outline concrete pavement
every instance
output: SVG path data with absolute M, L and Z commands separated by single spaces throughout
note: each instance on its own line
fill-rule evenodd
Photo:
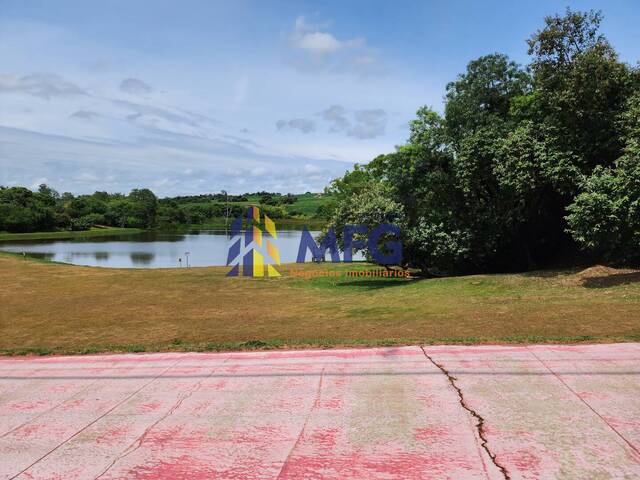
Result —
M 0 479 L 345 479 L 519 479 L 625 479 L 640 478 L 640 344 L 623 344 L 563 346 L 447 346 L 204 354 L 188 353 L 141 354 L 24 358 L 0 358 Z

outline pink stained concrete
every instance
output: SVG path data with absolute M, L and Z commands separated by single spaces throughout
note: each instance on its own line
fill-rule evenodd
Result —
M 640 478 L 639 432 L 637 423 L 626 423 L 623 437 L 611 427 L 611 423 L 624 422 L 640 413 L 640 351 L 635 344 L 610 345 L 502 347 L 433 347 L 426 350 L 430 357 L 454 376 L 470 407 L 481 414 L 486 421 L 486 437 L 497 462 L 505 466 L 511 478 L 535 479 L 558 478 L 590 479 L 595 478 Z M 607 415 L 614 422 L 606 422 Z
M 28 358 L 0 358 L 0 479 L 16 478 L 27 479 L 345 479 L 476 479 L 527 478 L 640 478 L 640 346 L 636 344 L 505 347 L 416 347 L 205 354 L 192 353 Z M 465 408 L 451 382 L 462 391 Z

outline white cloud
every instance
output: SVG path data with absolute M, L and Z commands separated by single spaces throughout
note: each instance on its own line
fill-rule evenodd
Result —
M 49 181 L 47 177 L 42 177 L 35 179 L 31 185 L 28 187 L 32 190 L 37 190 L 41 184 L 47 184 Z
M 279 120 L 275 123 L 278 130 L 296 129 L 306 134 L 315 131 L 316 127 L 315 122 L 311 120 L 303 118 L 296 118 L 288 120 Z
M 74 177 L 74 181 L 81 183 L 92 185 L 96 184 L 97 183 L 102 179 L 96 175 L 89 172 L 82 172 L 80 173 Z
M 327 109 L 321 112 L 320 113 L 321 118 L 330 124 L 330 132 L 339 132 L 347 130 L 350 126 L 350 123 L 346 117 L 346 111 L 344 107 L 340 105 L 332 105 Z
M 260 167 L 253 169 L 251 172 L 251 176 L 256 177 L 261 177 L 266 175 L 267 173 L 267 169 L 264 167 Z
M 152 92 L 152 88 L 147 84 L 141 80 L 136 78 L 126 78 L 121 81 L 119 88 L 122 92 L 137 95 L 142 95 L 147 94 Z
M 355 112 L 355 116 L 356 124 L 348 131 L 348 135 L 361 139 L 371 139 L 382 135 L 385 133 L 387 120 L 387 115 L 385 111 L 381 109 L 373 109 L 371 110 L 362 110 Z
M 372 139 L 384 135 L 386 130 L 387 118 L 387 114 L 385 110 L 381 109 L 367 109 L 355 111 L 352 116 L 352 120 L 349 120 L 347 110 L 341 105 L 336 104 L 322 111 L 318 114 L 322 120 L 329 125 L 329 133 L 343 133 L 350 137 L 361 139 Z M 279 120 L 276 125 L 280 131 L 289 128 L 295 128 L 300 130 L 304 133 L 310 133 L 316 130 L 315 123 L 311 120 L 301 118 L 289 120 Z
M 382 90 L 395 93 L 378 105 L 397 116 L 392 107 L 404 112 L 397 96 L 409 96 L 410 88 L 391 89 L 392 82 L 387 76 L 361 81 L 355 66 L 370 54 L 365 39 L 358 39 L 358 33 L 342 34 L 328 25 L 301 26 L 300 49 L 290 42 L 286 53 L 306 59 L 317 58 L 324 70 L 313 76 L 304 76 L 290 68 L 283 68 L 281 51 L 261 52 L 259 59 L 244 58 L 241 65 L 236 58 L 208 62 L 210 51 L 198 59 L 117 50 L 108 44 L 87 46 L 87 39 L 70 30 L 58 40 L 41 41 L 30 55 L 22 46 L 34 33 L 16 28 L 10 44 L 23 54 L 12 54 L 3 71 L 15 75 L 0 76 L 0 125 L 15 130 L 3 133 L 0 184 L 31 185 L 36 177 L 45 177 L 59 191 L 89 192 L 95 189 L 126 192 L 132 187 L 144 185 L 157 188 L 158 195 L 204 192 L 221 188 L 236 192 L 257 189 L 286 191 L 320 191 L 330 179 L 343 174 L 352 162 L 365 162 L 398 144 L 400 136 L 361 140 L 369 134 L 346 135 L 356 124 L 354 110 L 371 107 L 369 100 Z M 220 171 L 230 162 L 240 173 L 238 178 Z M 88 67 L 99 58 L 109 63 L 108 70 Z M 3 42 L 0 51 L 7 53 L 9 42 Z M 252 177 L 250 171 L 265 172 L 262 176 Z M 332 74 L 338 71 L 343 76 L 338 81 Z M 280 118 L 281 132 L 273 125 Z M 291 29 L 283 34 L 291 40 Z
M 342 40 L 326 30 L 326 25 L 310 24 L 303 15 L 296 18 L 291 36 L 291 47 L 300 54 L 291 62 L 295 67 L 303 71 L 312 71 L 325 70 L 334 72 L 351 71 L 363 75 L 371 74 L 378 69 L 376 52 L 367 46 L 366 38 L 358 37 Z
M 365 47 L 366 42 L 364 38 L 356 38 L 340 41 L 332 33 L 320 31 L 323 26 L 309 24 L 306 20 L 304 16 L 298 16 L 294 23 L 294 31 L 292 37 L 292 42 L 294 47 L 311 53 L 320 55 L 333 53 L 344 49 Z
M 45 73 L 35 73 L 19 77 L 14 75 L 4 75 L 0 76 L 0 93 L 7 92 L 15 92 L 24 93 L 49 100 L 54 97 L 67 97 L 79 95 L 86 95 L 85 91 L 76 85 L 55 74 Z
M 99 114 L 93 111 L 85 110 L 79 110 L 71 114 L 69 118 L 72 118 L 84 120 L 91 120 L 94 118 L 99 116 Z
M 0 185 L 22 184 L 35 188 L 41 183 L 46 183 L 60 191 L 71 191 L 75 193 L 90 193 L 97 189 L 115 192 L 127 192 L 133 188 L 150 187 L 160 196 L 211 192 L 225 189 L 232 193 L 262 190 L 288 192 L 321 191 L 331 178 L 344 174 L 344 164 L 336 161 L 291 155 L 268 155 L 217 140 L 211 140 L 145 129 L 136 141 L 87 141 L 59 135 L 47 135 L 0 126 L 0 141 L 3 145 L 3 155 L 0 159 Z
M 302 34 L 296 41 L 296 47 L 310 52 L 316 54 L 324 54 L 337 51 L 342 47 L 342 43 L 339 41 L 332 35 L 328 33 L 318 32 Z
M 303 168 L 304 168 L 304 172 L 308 174 L 316 174 L 322 172 L 322 168 L 321 170 L 318 166 L 310 164 L 305 164 Z

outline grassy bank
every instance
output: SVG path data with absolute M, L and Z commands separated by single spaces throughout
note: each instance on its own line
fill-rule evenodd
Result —
M 143 232 L 146 230 L 134 228 L 97 227 L 84 231 L 63 231 L 43 232 L 21 233 L 12 233 L 0 232 L 0 242 L 5 241 L 36 240 L 62 240 L 78 238 L 89 238 L 101 236 L 135 234 Z M 321 230 L 326 222 L 325 220 L 317 219 L 304 219 L 293 218 L 289 219 L 275 219 L 277 230 L 298 230 L 306 227 L 312 230 Z M 218 230 L 225 229 L 225 218 L 213 218 L 210 222 L 199 224 L 172 225 L 160 227 L 157 230 L 168 231 L 186 232 L 196 230 Z M 227 222 L 226 227 L 230 226 Z
M 89 238 L 98 236 L 113 235 L 135 234 L 145 231 L 141 229 L 130 228 L 102 227 L 104 228 L 94 228 L 84 231 L 62 231 L 44 232 L 22 233 L 0 233 L 0 241 L 36 240 L 55 239 Z
M 231 222 L 235 219 L 231 218 L 226 223 L 224 218 L 214 218 L 205 223 L 188 224 L 161 225 L 157 230 L 168 231 L 213 230 L 223 230 L 230 227 Z M 328 221 L 322 219 L 304 218 L 289 218 L 287 219 L 274 219 L 277 230 L 300 230 L 305 226 L 311 230 L 321 230 Z
M 214 350 L 265 348 L 384 345 L 416 343 L 558 342 L 640 340 L 640 272 L 596 268 L 579 271 L 551 271 L 503 275 L 485 275 L 431 279 L 388 279 L 345 276 L 347 270 L 372 269 L 368 266 L 324 265 L 283 266 L 280 279 L 228 278 L 224 267 L 148 270 L 101 269 L 39 262 L 0 254 L 0 321 L 0 351 L 7 353 L 73 353 L 111 351 Z M 292 276 L 292 271 L 336 271 L 342 276 L 305 279 Z

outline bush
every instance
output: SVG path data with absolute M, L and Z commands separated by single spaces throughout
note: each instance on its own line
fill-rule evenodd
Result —
M 275 206 L 267 205 L 263 205 L 262 208 L 263 212 L 268 216 L 273 219 L 280 219 L 289 218 L 289 215 L 285 207 L 279 205 Z
M 80 217 L 79 221 L 80 220 L 84 220 L 83 221 L 91 224 L 91 226 L 98 225 L 104 225 L 105 223 L 105 217 L 103 214 L 95 213 L 90 213 L 90 214 Z
M 70 230 L 75 231 L 85 231 L 90 229 L 92 225 L 91 220 L 86 217 L 75 218 L 77 219 L 71 219 Z

